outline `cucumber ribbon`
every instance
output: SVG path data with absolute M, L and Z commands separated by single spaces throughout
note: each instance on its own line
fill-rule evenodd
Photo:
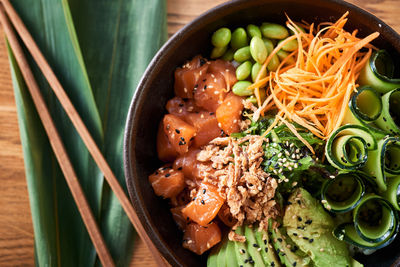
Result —
M 386 93 L 396 88 L 400 88 L 400 79 L 393 79 L 394 71 L 394 64 L 392 58 L 389 53 L 384 50 L 380 50 L 373 53 L 370 58 L 368 62 L 362 70 L 358 79 L 360 85 L 368 85 L 380 93 Z
M 380 196 L 373 194 L 366 194 L 361 200 L 358 205 L 354 208 L 353 215 L 353 223 L 344 223 L 336 227 L 333 232 L 335 237 L 348 243 L 364 249 L 378 249 L 389 245 L 395 238 L 398 232 L 399 226 L 399 214 L 387 200 Z

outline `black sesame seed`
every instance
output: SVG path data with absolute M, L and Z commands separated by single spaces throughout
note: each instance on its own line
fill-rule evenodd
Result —
M 194 196 L 193 201 L 195 201 L 197 197 L 195 197 Z
M 202 58 L 200 58 L 199 62 L 200 60 L 200 66 L 204 65 L 206 62 L 206 60 Z
M 181 140 L 184 141 L 185 141 L 185 138 L 184 137 L 180 137 Z
M 282 238 L 277 238 L 278 241 L 281 242 L 283 241 Z
M 249 262 L 249 259 L 245 259 L 244 262 L 245 264 Z
M 293 233 L 294 236 L 298 236 L 298 234 L 297 233 Z
M 304 223 L 309 225 L 313 222 L 311 221 L 313 220 L 309 219 L 305 221 L 306 222 Z
M 258 248 L 260 246 L 258 244 L 254 243 L 253 246 L 254 247 Z
M 263 240 L 265 245 L 267 244 L 267 240 L 265 240 L 267 239 Z
M 315 240 L 312 238 L 308 241 L 311 243 Z
M 302 219 L 299 215 L 297 218 L 300 223 L 302 220 Z
M 303 237 L 304 240 L 309 240 L 309 238 L 307 237 Z
M 297 264 L 296 260 L 295 263 L 294 261 L 292 265 L 294 266 L 298 265 Z
M 175 132 L 178 134 L 180 134 L 180 130 L 179 129 L 175 129 Z
M 195 137 L 194 136 L 190 138 L 190 141 L 192 141 Z
M 387 119 L 384 117 L 383 118 L 383 119 L 386 123 Z
M 268 253 L 268 247 L 265 247 L 265 252 Z
M 255 263 L 254 260 L 250 259 L 252 260 L 249 260 L 250 265 L 251 264 L 254 264 Z
M 204 200 L 201 200 L 201 204 L 204 205 L 205 205 L 205 204 Z
M 279 248 L 276 250 L 278 254 L 280 253 L 280 249 Z
M 207 85 L 205 85 L 203 89 L 204 90 L 208 89 L 207 88 Z
M 203 189 L 203 194 L 207 193 L 206 192 L 206 189 Z
M 170 175 L 170 173 L 168 173 L 164 176 L 168 178 Z
M 292 205 L 292 202 L 288 201 L 287 204 L 288 205 Z
M 179 107 L 183 107 L 185 105 L 183 103 L 179 103 Z
M 182 166 L 180 167 L 178 167 L 177 170 L 182 170 Z
M 275 262 L 271 262 L 271 267 L 274 267 L 275 266 Z
M 243 249 L 241 249 L 240 252 L 244 254 L 246 251 Z
M 205 79 L 201 80 L 204 82 L 207 80 Z
M 281 254 L 281 256 L 285 256 L 286 255 L 283 251 Z
M 210 112 L 209 115 L 214 115 L 214 112 Z
M 301 205 L 301 201 L 299 200 L 297 200 L 297 204 L 300 205 Z

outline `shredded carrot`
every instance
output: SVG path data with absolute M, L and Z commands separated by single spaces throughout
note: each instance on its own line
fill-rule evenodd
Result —
M 379 36 L 378 31 L 364 38 L 357 38 L 357 30 L 350 32 L 344 30 L 347 20 L 348 11 L 340 19 L 333 23 L 329 22 L 321 23 L 317 26 L 304 22 L 300 24 L 294 22 L 288 17 L 287 26 L 294 34 L 283 41 L 269 54 L 260 71 L 255 81 L 249 88 L 255 89 L 259 109 L 253 113 L 253 119 L 257 120 L 267 109 L 277 109 L 278 113 L 273 123 L 263 135 L 267 134 L 279 123 L 283 123 L 312 151 L 312 147 L 299 135 L 296 129 L 290 122 L 294 122 L 307 129 L 315 135 L 323 139 L 327 139 L 333 131 L 340 126 L 344 118 L 348 102 L 353 92 L 357 90 L 356 81 L 363 67 L 368 61 L 373 49 L 377 49 L 369 43 Z M 285 44 L 292 40 L 297 40 L 299 48 L 288 56 L 295 58 L 295 63 L 287 67 L 287 60 L 283 60 L 275 72 L 270 72 L 267 77 L 261 79 L 261 74 L 266 68 L 272 58 Z M 266 88 L 268 96 L 262 103 L 258 93 L 259 88 Z M 307 32 L 300 31 L 298 25 L 302 26 Z

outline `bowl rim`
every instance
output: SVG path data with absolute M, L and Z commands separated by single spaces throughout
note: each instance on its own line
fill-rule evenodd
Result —
M 137 178 L 135 174 L 136 166 L 130 162 L 135 158 L 135 153 L 131 148 L 134 142 L 132 137 L 134 136 L 134 126 L 136 119 L 135 114 L 143 105 L 140 100 L 146 87 L 152 72 L 156 69 L 155 67 L 161 62 L 165 55 L 170 53 L 181 39 L 194 28 L 201 26 L 201 22 L 206 18 L 211 18 L 217 14 L 226 10 L 231 9 L 244 3 L 257 3 L 258 0 L 232 0 L 216 6 L 204 12 L 188 23 L 170 37 L 158 51 L 149 63 L 138 84 L 130 104 L 125 126 L 123 146 L 123 158 L 125 178 L 126 183 L 131 202 L 138 216 L 142 225 L 153 243 L 166 260 L 173 266 L 184 265 L 184 263 L 177 258 L 174 253 L 163 239 L 159 231 L 152 223 L 150 216 L 141 201 L 141 193 L 137 189 L 134 182 Z M 341 0 L 319 0 L 321 1 L 340 6 L 345 8 L 352 12 L 358 13 L 365 16 L 374 23 L 378 24 L 380 28 L 388 32 L 388 42 L 393 44 L 395 40 L 400 41 L 400 35 L 391 27 L 373 14 L 351 3 Z M 400 258 L 398 258 L 393 266 L 400 265 Z M 292 0 L 285 0 L 288 2 L 294 1 Z

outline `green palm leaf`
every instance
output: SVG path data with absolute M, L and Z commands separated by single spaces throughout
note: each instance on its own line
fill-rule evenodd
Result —
M 110 4 L 109 0 L 86 1 L 76 0 L 69 0 L 72 14 L 86 65 L 103 122 L 105 137 L 103 149 L 107 160 L 121 184 L 125 186 L 123 167 L 123 135 L 127 112 L 136 86 L 147 65 L 155 53 L 166 39 L 166 4 L 164 0 L 151 1 L 145 0 L 136 1 L 130 0 L 126 1 L 120 0 Z M 126 266 L 131 250 L 132 227 L 126 227 L 129 223 L 127 218 L 114 195 L 110 193 L 107 185 L 105 192 L 101 217 L 103 234 L 114 258 L 122 261 L 116 263 Z M 110 23 L 104 24 L 104 20 Z
M 124 180 L 122 168 L 122 139 L 125 119 L 129 103 L 140 76 L 153 55 L 165 39 L 166 33 L 165 2 L 161 0 L 154 1 L 138 0 L 117 1 L 75 0 L 13 0 L 13 4 L 57 75 L 97 143 L 102 149 L 111 167 L 122 184 Z M 22 141 L 35 237 L 35 259 L 38 265 L 47 266 L 93 266 L 95 262 L 95 252 L 48 142 L 47 138 L 11 52 L 9 52 Z M 92 209 L 101 221 L 100 226 L 117 265 L 127 265 L 133 242 L 133 229 L 112 192 L 103 182 L 103 178 L 78 135 L 38 69 L 31 59 L 31 66 L 56 124 Z M 76 32 L 74 25 L 79 25 Z M 145 26 L 150 27 L 143 31 Z

